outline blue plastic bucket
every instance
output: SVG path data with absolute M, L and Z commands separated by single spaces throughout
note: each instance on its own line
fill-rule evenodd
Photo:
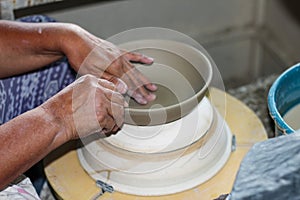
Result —
M 283 117 L 289 110 L 295 106 L 300 103 L 300 62 L 288 69 L 279 76 L 275 81 L 271 87 L 269 91 L 268 98 L 268 106 L 270 115 L 273 119 L 275 123 L 275 134 L 276 136 L 284 134 L 292 134 L 295 130 L 288 125 L 284 120 Z M 300 118 L 299 121 L 300 124 Z

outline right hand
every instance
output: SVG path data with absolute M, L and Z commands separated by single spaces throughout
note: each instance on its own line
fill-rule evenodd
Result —
M 60 125 L 64 130 L 68 139 L 74 139 L 80 137 L 84 137 L 94 133 L 98 133 L 104 136 L 108 136 L 117 132 L 124 122 L 124 106 L 128 106 L 123 97 L 120 93 L 116 92 L 116 88 L 114 84 L 106 80 L 97 78 L 91 75 L 86 75 L 81 77 L 58 93 L 43 104 L 42 107 L 53 114 Z

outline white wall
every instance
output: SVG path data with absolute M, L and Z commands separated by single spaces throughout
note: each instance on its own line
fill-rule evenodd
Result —
M 233 0 L 219 1 L 221 0 L 133 0 L 126 1 L 113 1 L 104 3 L 100 3 L 56 13 L 49 14 L 59 20 L 76 23 L 84 27 L 95 34 L 103 37 L 107 37 L 120 32 L 137 27 L 152 26 L 164 27 L 176 30 L 192 36 L 198 36 L 199 34 L 207 34 L 225 29 L 229 27 L 238 27 L 252 23 L 253 16 L 254 0 L 249 1 Z
M 272 37 L 269 36 L 270 42 L 274 43 L 274 47 L 288 63 L 286 64 L 291 65 L 300 61 L 300 15 L 294 16 L 292 11 L 299 13 L 300 5 L 300 1 L 298 4 L 296 0 L 282 2 L 284 0 L 268 0 L 268 6 L 266 10 L 266 15 L 265 24 L 268 29 L 272 34 Z M 287 6 L 283 4 L 290 4 Z M 292 7 L 295 6 L 295 8 Z
M 232 86 L 244 84 L 252 81 L 259 76 L 266 74 L 264 69 L 266 64 L 267 74 L 280 71 L 283 64 L 274 52 L 267 52 L 271 49 L 264 46 L 256 35 L 260 32 L 256 30 L 264 26 L 266 16 L 266 0 L 227 0 L 225 1 L 217 0 L 129 0 L 127 1 L 114 1 L 102 3 L 98 3 L 57 12 L 45 13 L 60 21 L 76 23 L 98 36 L 104 38 L 106 38 L 123 31 L 134 28 L 147 26 L 162 27 L 173 29 L 179 31 L 188 35 L 195 39 L 207 49 L 216 63 L 224 79 Z M 277 0 L 268 0 L 271 2 Z

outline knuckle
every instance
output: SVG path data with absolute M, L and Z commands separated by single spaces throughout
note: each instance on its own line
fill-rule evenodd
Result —
M 113 77 L 112 76 L 111 81 L 107 81 L 107 83 L 110 87 L 115 88 L 115 84 L 112 82 L 116 79 Z
M 115 60 L 111 63 L 109 67 L 114 68 L 121 68 L 122 66 L 121 56 L 117 55 L 119 56 L 115 57 Z
M 119 93 L 120 92 L 112 91 L 112 98 L 117 99 L 115 100 L 123 101 L 121 102 L 125 101 L 125 100 L 124 96 Z
M 133 56 L 137 58 L 143 57 L 143 54 L 136 52 L 130 52 L 132 56 Z
M 107 80 L 104 79 L 100 79 L 100 82 L 104 84 L 104 86 L 109 87 L 115 88 L 115 84 L 112 82 L 116 79 L 112 76 L 110 78 L 109 76 Z
M 97 118 L 100 123 L 103 122 L 105 122 L 107 117 L 107 113 L 103 111 L 97 111 L 96 115 L 97 113 Z
M 95 76 L 90 74 L 87 74 L 81 77 L 86 81 L 92 81 L 96 79 L 96 77 Z
M 87 75 L 83 75 L 85 76 L 80 77 L 80 81 L 81 80 L 83 84 L 90 86 L 94 84 L 97 79 L 95 76 L 88 74 Z

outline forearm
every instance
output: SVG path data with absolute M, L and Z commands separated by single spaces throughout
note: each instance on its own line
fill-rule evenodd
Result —
M 42 67 L 61 58 L 64 54 L 64 46 L 71 36 L 72 30 L 75 26 L 70 24 L 58 23 L 25 23 L 1 20 L 0 23 L 0 78 L 6 77 L 31 71 Z
M 0 190 L 13 180 L 19 175 L 24 172 L 41 159 L 51 151 L 67 141 L 67 139 L 63 129 L 53 116 L 40 107 L 37 108 L 23 114 L 0 126 Z

